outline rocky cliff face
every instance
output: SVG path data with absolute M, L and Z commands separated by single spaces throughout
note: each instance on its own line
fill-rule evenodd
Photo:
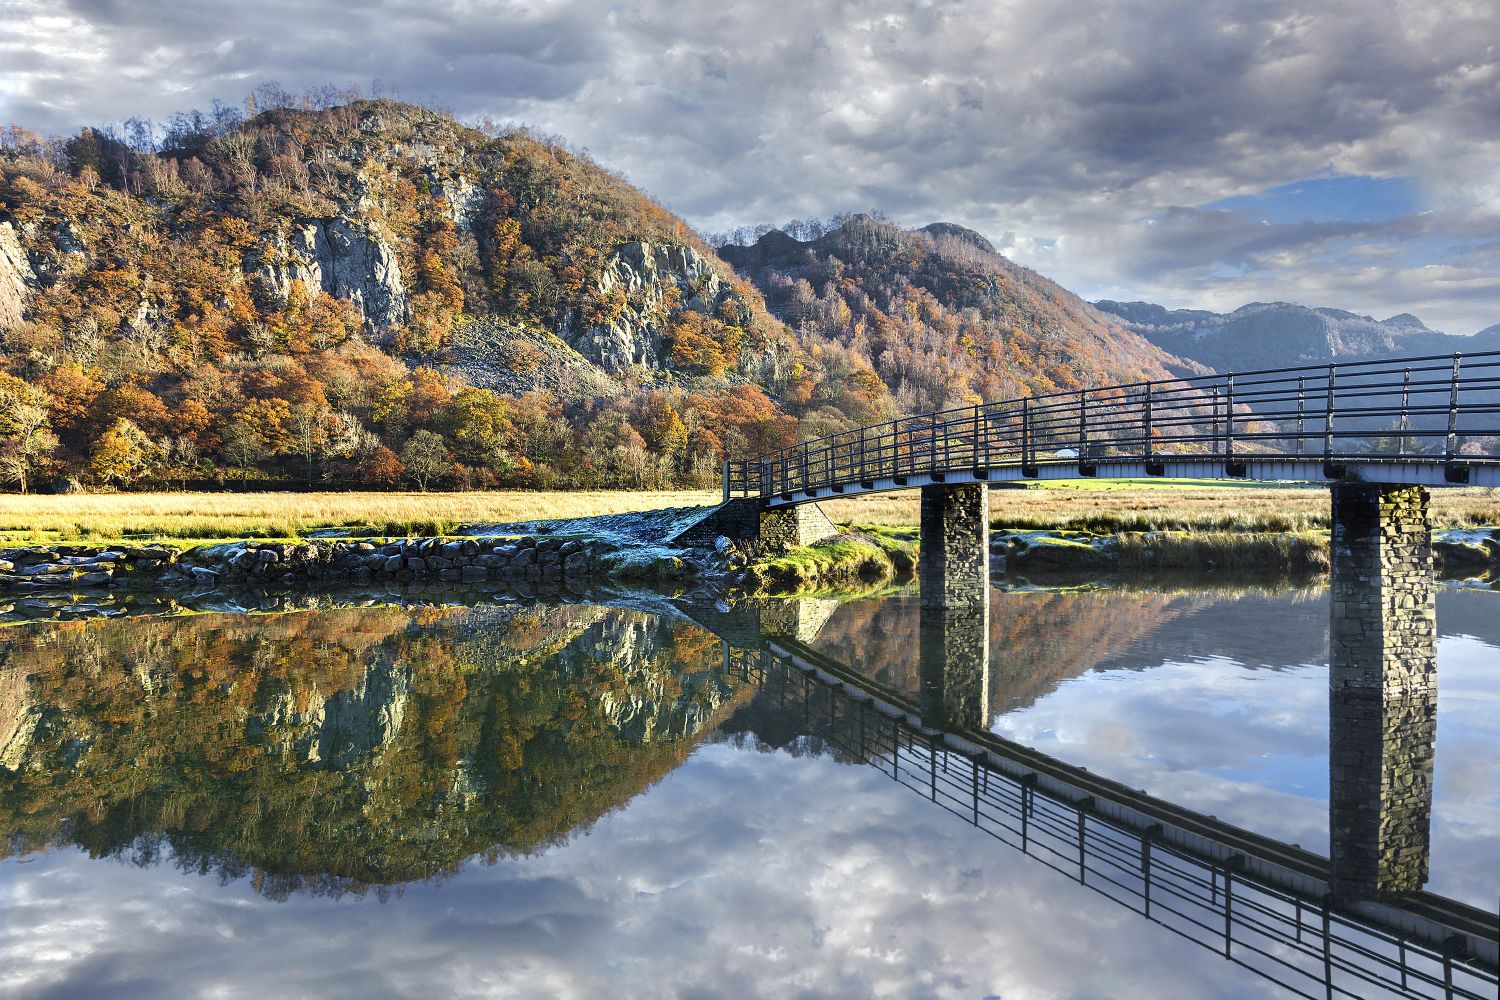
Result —
M 690 246 L 633 242 L 618 246 L 599 275 L 596 288 L 602 297 L 621 303 L 615 316 L 602 324 L 588 325 L 575 313 L 565 316 L 560 333 L 562 339 L 586 358 L 613 374 L 634 366 L 657 370 L 668 367 L 667 325 L 673 313 L 681 306 L 709 316 L 721 316 L 738 326 L 750 322 L 750 306 L 722 280 L 710 260 Z
M 30 695 L 25 672 L 19 669 L 0 667 L 0 767 L 14 770 L 19 769 L 30 747 L 33 734 L 40 719 L 40 712 Z
M 30 286 L 35 278 L 25 252 L 18 241 L 14 227 L 9 222 L 0 222 L 0 332 L 22 321 L 30 293 Z
M 245 273 L 259 279 L 268 290 L 284 303 L 290 294 L 293 281 L 300 281 L 310 293 L 319 290 L 354 303 L 364 318 L 368 329 L 381 329 L 404 323 L 410 318 L 410 301 L 399 261 L 377 226 L 341 215 L 330 219 L 292 222 L 288 232 L 274 231 L 266 236 L 264 248 L 246 255 Z

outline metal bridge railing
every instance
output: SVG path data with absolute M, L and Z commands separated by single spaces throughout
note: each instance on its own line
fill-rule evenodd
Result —
M 1321 458 L 1326 466 L 1353 459 L 1399 459 L 1461 467 L 1468 450 L 1482 448 L 1481 459 L 1494 460 L 1500 445 L 1483 439 L 1500 438 L 1500 351 L 1310 366 L 1088 388 L 926 413 L 843 432 L 724 465 L 724 494 L 772 496 L 913 475 L 1013 466 L 1030 476 L 1042 465 L 1077 463 L 1085 476 L 1097 461 L 1115 459 L 1143 460 L 1151 471 L 1164 457 L 1222 464 L 1234 476 L 1243 460 L 1272 457 Z
M 970 824 L 1084 886 L 1300 996 L 1310 998 L 1437 997 L 1485 1000 L 1496 997 L 1497 975 L 1450 947 L 1439 949 L 1393 934 L 1338 910 L 1329 898 L 1304 898 L 1242 872 L 1232 856 L 1227 863 L 1212 862 L 1156 839 L 1157 828 L 1135 829 L 1095 813 L 1092 798 L 1068 802 L 1042 789 L 1033 775 L 1012 776 L 943 743 L 943 733 L 914 728 L 903 714 L 884 711 L 872 698 L 832 684 L 767 650 L 740 656 L 732 668 L 741 679 L 757 685 L 789 711 L 802 707 L 805 733 L 821 739 L 850 759 L 865 763 Z

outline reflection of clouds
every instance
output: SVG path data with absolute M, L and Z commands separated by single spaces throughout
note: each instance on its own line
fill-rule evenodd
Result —
M 1246 669 L 1223 656 L 1191 662 L 1163 661 L 1163 649 L 1143 645 L 1115 658 L 1119 669 L 1089 673 L 1067 681 L 1028 708 L 998 718 L 992 728 L 997 734 L 1191 809 L 1324 854 L 1328 852 L 1328 697 L 1326 664 L 1269 671 Z M 1465 635 L 1439 639 L 1439 719 L 1435 766 L 1430 890 L 1492 908 L 1498 876 L 1493 860 L 1500 855 L 1500 668 L 1500 649 L 1493 643 Z
M 145 871 L 67 851 L 0 866 L 0 983 L 19 996 L 63 996 L 89 991 L 124 997 L 193 994 L 227 996 L 329 995 L 718 996 L 1272 996 L 1274 988 L 1003 846 L 868 768 L 711 745 L 653 788 L 569 843 L 533 858 L 469 867 L 443 886 L 416 885 L 388 903 L 296 897 L 282 904 L 261 900 L 242 882 L 225 886 L 163 866 Z

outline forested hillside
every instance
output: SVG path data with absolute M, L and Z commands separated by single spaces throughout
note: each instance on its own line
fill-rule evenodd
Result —
M 524 130 L 482 134 L 409 104 L 363 101 L 322 111 L 271 109 L 244 123 L 201 115 L 177 122 L 157 149 L 90 130 L 61 141 L 9 130 L 0 164 L 0 404 L 7 480 L 49 484 L 68 477 L 98 486 L 215 477 L 429 485 L 645 485 L 712 480 L 723 454 L 775 446 L 796 437 L 798 410 L 775 403 L 794 376 L 827 379 L 765 311 L 761 298 L 679 220 L 608 171 Z M 867 417 L 867 398 L 839 390 L 828 396 L 851 420 Z
M 914 234 L 861 218 L 808 245 L 774 233 L 753 248 L 725 250 L 765 290 L 773 306 L 678 217 L 590 159 L 522 128 L 465 128 L 441 114 L 388 100 L 310 101 L 263 89 L 249 119 L 229 108 L 180 115 L 163 129 L 142 125 L 47 138 L 13 126 L 0 132 L 0 484 L 21 490 L 236 483 L 443 487 L 711 485 L 722 460 L 916 409 L 1163 373 L 1173 360 L 1046 280 L 1009 263 L 972 232 L 938 225 Z
M 940 222 L 912 232 L 860 214 L 813 240 L 801 241 L 775 229 L 750 246 L 725 245 L 719 252 L 761 289 L 772 312 L 797 331 L 809 351 L 833 343 L 871 361 L 874 370 L 895 395 L 900 410 L 909 412 L 1178 374 L 1190 368 L 1051 281 L 1004 258 L 983 236 L 956 225 Z

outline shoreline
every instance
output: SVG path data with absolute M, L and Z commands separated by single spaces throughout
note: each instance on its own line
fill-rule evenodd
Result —
M 908 582 L 914 577 L 920 540 L 916 526 L 840 524 L 839 535 L 815 545 L 778 550 L 733 544 L 721 537 L 711 546 L 664 546 L 662 529 L 688 510 L 681 508 L 646 513 L 459 527 L 454 535 L 361 537 L 322 532 L 296 539 L 252 539 L 191 545 L 61 544 L 0 548 L 0 594 L 18 596 L 79 591 L 134 589 L 197 592 L 225 585 L 305 583 L 483 585 L 493 583 L 580 589 L 622 583 L 679 591 L 690 588 L 755 596 L 791 596 L 815 592 L 861 594 Z M 1330 567 L 1327 530 L 1094 532 L 1085 530 L 1020 528 L 991 525 L 991 579 L 1010 581 L 1081 581 L 1163 574 L 1231 572 L 1310 580 L 1324 576 Z M 1434 569 L 1437 579 L 1500 587 L 1500 526 L 1434 529 Z

